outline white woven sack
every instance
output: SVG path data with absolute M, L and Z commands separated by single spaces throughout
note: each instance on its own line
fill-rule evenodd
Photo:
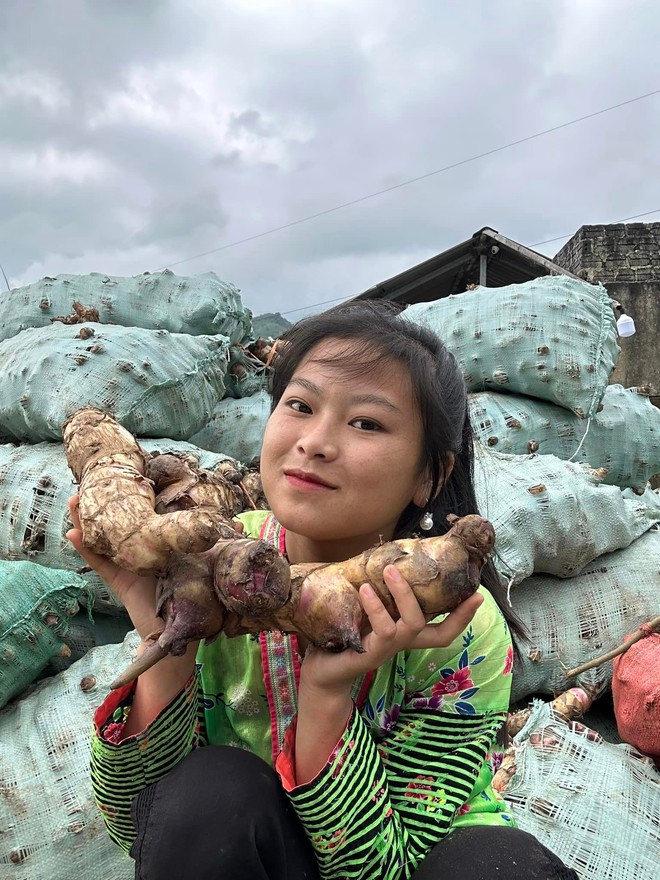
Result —
M 548 705 L 537 703 L 526 726 L 515 739 L 516 772 L 502 793 L 519 828 L 530 833 L 557 855 L 584 880 L 654 880 L 658 877 L 660 862 L 660 773 L 649 760 L 627 745 L 608 744 L 595 732 L 581 725 L 569 725 L 552 717 Z
M 190 438 L 190 442 L 200 447 L 230 456 L 246 464 L 250 463 L 254 458 L 260 455 L 264 430 L 271 411 L 271 397 L 267 392 L 262 391 L 252 396 L 239 399 L 227 398 L 217 405 L 208 424 Z
M 134 660 L 140 639 L 133 630 L 121 644 L 95 648 L 65 672 L 41 683 L 24 699 L 16 701 L 0 713 L 0 775 L 3 796 L 0 800 L 0 876 L 5 880 L 124 880 L 135 877 L 135 863 L 111 841 L 94 800 L 89 773 L 90 747 L 94 711 L 105 696 L 116 673 Z
M 185 439 L 206 424 L 224 391 L 224 379 L 228 356 L 228 340 L 221 336 L 197 336 L 98 324 L 66 325 L 57 323 L 47 327 L 26 330 L 0 343 L 0 437 L 5 440 L 34 442 L 61 439 L 63 421 L 80 407 L 90 405 L 110 413 L 125 427 L 138 436 Z
M 101 273 L 47 277 L 26 286 L 9 291 L 0 298 L 0 340 L 12 337 L 26 328 L 48 326 L 54 317 L 66 317 L 72 314 L 74 301 L 97 310 L 102 323 L 196 335 L 222 334 L 239 343 L 252 335 L 251 312 L 242 305 L 238 289 L 232 284 L 222 281 L 212 272 L 191 276 L 177 276 L 169 270 L 130 277 L 109 276 Z
M 502 579 L 512 588 L 533 573 L 547 573 L 563 578 L 573 577 L 595 558 L 628 545 L 660 520 L 660 493 L 649 488 L 640 497 L 631 490 L 603 484 L 601 478 L 586 465 L 568 462 L 550 455 L 510 456 L 493 452 L 475 443 L 475 488 L 480 513 L 491 521 L 495 529 L 496 541 L 493 561 Z
M 498 452 L 517 455 L 532 453 L 551 454 L 563 459 L 588 463 L 594 468 L 608 470 L 603 482 L 621 487 L 633 487 L 642 491 L 650 478 L 660 471 L 660 409 L 652 404 L 647 394 L 636 388 L 627 389 L 615 383 L 606 389 L 599 412 L 587 422 L 563 408 L 537 399 L 493 392 L 482 392 L 469 394 L 469 412 L 474 434 L 482 444 Z
M 68 466 L 62 444 L 45 442 L 31 445 L 0 444 L 0 560 L 28 560 L 50 568 L 79 571 L 86 565 L 64 535 L 71 526 L 68 516 L 68 499 L 77 489 Z M 184 441 L 142 438 L 139 442 L 146 452 L 178 452 L 195 456 L 201 467 L 212 470 L 221 462 L 227 460 L 227 456 L 200 449 Z M 86 572 L 83 576 L 93 590 L 95 610 L 107 613 L 119 613 L 122 609 L 118 601 L 94 572 Z
M 530 640 L 522 645 L 522 666 L 513 670 L 512 701 L 516 702 L 532 694 L 558 694 L 574 684 L 593 694 L 600 694 L 611 688 L 612 664 L 608 662 L 579 674 L 576 679 L 568 680 L 564 673 L 617 647 L 639 626 L 660 614 L 660 531 L 654 529 L 639 538 L 627 548 L 602 556 L 586 566 L 580 574 L 568 581 L 541 575 L 530 577 L 511 594 L 513 608 L 527 629 Z
M 614 313 L 605 288 L 564 276 L 548 276 L 521 284 L 497 288 L 480 288 L 431 302 L 415 304 L 403 312 L 403 318 L 431 327 L 441 337 L 458 362 L 470 391 L 494 390 L 519 393 L 551 401 L 584 417 L 594 415 L 603 395 L 619 353 Z

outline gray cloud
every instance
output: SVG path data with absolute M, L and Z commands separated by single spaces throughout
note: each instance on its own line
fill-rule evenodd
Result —
M 302 224 L 198 259 L 185 259 L 404 181 L 653 89 L 657 11 L 651 0 L 537 4 L 514 0 L 449 5 L 426 2 L 311 0 L 307 3 L 192 0 L 106 3 L 80 0 L 8 2 L 0 8 L 4 44 L 0 65 L 0 257 L 13 285 L 65 271 L 131 274 L 171 265 L 182 275 L 212 270 L 238 285 L 251 309 L 289 311 L 360 291 L 452 245 L 487 223 L 519 241 L 531 243 L 575 230 L 584 223 L 608 221 L 660 206 L 657 142 L 660 132 L 659 95 Z M 551 255 L 563 242 L 540 248 Z

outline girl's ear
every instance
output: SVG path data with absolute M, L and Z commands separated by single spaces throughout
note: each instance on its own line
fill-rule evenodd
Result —
M 427 468 L 421 480 L 418 488 L 412 500 L 417 507 L 424 508 L 428 507 L 429 503 L 440 495 L 444 486 L 449 478 L 453 469 L 455 461 L 455 456 L 453 452 L 447 452 L 444 465 L 441 469 L 440 480 L 433 500 L 430 496 L 432 484 L 432 478 Z

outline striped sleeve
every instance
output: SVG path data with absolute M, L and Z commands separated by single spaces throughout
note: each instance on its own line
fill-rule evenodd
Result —
M 91 753 L 91 779 L 95 799 L 111 838 L 124 852 L 129 853 L 136 833 L 131 818 L 131 804 L 137 794 L 149 785 L 158 781 L 177 765 L 196 745 L 201 744 L 203 713 L 199 698 L 198 672 L 190 678 L 184 688 L 144 731 L 117 743 L 106 740 L 102 732 L 118 701 L 113 691 L 96 712 Z M 122 693 L 120 697 L 127 701 L 129 693 Z
M 458 809 L 468 800 L 481 768 L 501 726 L 502 716 L 498 714 L 468 717 L 425 710 L 400 713 L 398 723 L 384 744 L 377 746 L 365 723 L 354 709 L 346 730 L 333 753 L 332 759 L 311 783 L 291 789 L 287 793 L 314 847 L 322 877 L 328 880 L 351 877 L 357 880 L 408 880 L 429 852 L 448 832 Z
M 348 877 L 375 880 L 407 880 L 429 852 L 449 831 L 457 810 L 468 800 L 481 768 L 502 724 L 502 715 L 464 717 L 425 710 L 401 714 L 396 728 L 385 744 L 376 745 L 366 725 L 355 709 L 345 732 L 333 753 L 332 759 L 312 782 L 294 788 L 287 793 L 314 847 L 322 877 L 328 880 Z M 283 753 L 277 767 L 281 774 L 285 772 Z
M 496 742 L 508 708 L 512 659 L 511 637 L 507 625 L 491 595 L 484 591 L 484 600 L 470 626 L 448 648 L 409 652 L 396 656 L 394 681 L 400 683 L 399 699 L 393 704 L 377 674 L 361 716 L 355 708 L 343 735 L 320 773 L 307 784 L 295 787 L 295 726 L 289 730 L 277 765 L 284 787 L 313 844 L 324 880 L 408 880 L 433 847 L 442 840 L 463 810 L 470 809 L 475 792 L 481 791 L 487 757 Z M 391 679 L 392 667 L 382 672 L 384 680 Z

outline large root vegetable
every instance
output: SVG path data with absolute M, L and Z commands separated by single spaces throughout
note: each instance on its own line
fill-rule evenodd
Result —
M 460 519 L 452 517 L 453 527 L 442 537 L 393 541 L 371 549 L 343 563 L 294 565 L 289 569 L 278 554 L 265 552 L 268 545 L 248 540 L 221 542 L 205 555 L 202 567 L 191 557 L 180 562 L 182 566 L 189 565 L 199 574 L 205 565 L 208 575 L 196 579 L 183 577 L 181 568 L 161 582 L 163 629 L 139 658 L 111 686 L 118 687 L 132 680 L 169 653 L 181 654 L 189 641 L 215 637 L 221 629 L 229 636 L 272 629 L 303 634 L 313 645 L 335 651 L 351 648 L 361 652 L 366 623 L 358 595 L 361 583 L 370 582 L 394 618 L 398 617 L 396 605 L 384 582 L 383 569 L 392 563 L 408 581 L 427 618 L 451 611 L 478 588 L 482 566 L 493 548 L 495 536 L 492 525 L 480 516 L 470 515 Z M 202 603 L 205 610 L 184 611 L 179 596 L 195 603 Z
M 233 486 L 228 482 L 224 496 L 215 485 L 212 500 L 192 509 L 178 509 L 160 516 L 155 511 L 156 498 L 153 483 L 145 474 L 147 456 L 132 435 L 108 415 L 88 406 L 77 411 L 63 424 L 63 440 L 68 463 L 79 485 L 79 510 L 84 546 L 111 559 L 120 567 L 141 575 L 165 571 L 172 554 L 194 554 L 208 550 L 222 537 L 231 537 L 237 535 L 229 521 L 235 510 Z M 170 491 L 169 503 L 180 500 L 185 493 L 178 485 L 176 491 Z
M 313 645 L 331 650 L 342 650 L 349 647 L 362 652 L 361 637 L 364 633 L 365 620 L 357 592 L 362 583 L 370 583 L 389 612 L 395 619 L 399 616 L 395 602 L 384 582 L 383 571 L 387 565 L 393 564 L 410 585 L 425 615 L 429 617 L 452 610 L 477 589 L 483 564 L 494 545 L 495 535 L 491 524 L 477 514 L 460 518 L 451 515 L 452 527 L 445 536 L 423 539 L 403 539 L 382 544 L 342 563 L 292 565 L 291 570 L 291 593 L 286 603 L 274 613 L 270 620 L 243 620 L 241 625 L 251 632 L 268 629 L 302 633 Z M 221 600 L 231 609 L 221 573 L 216 570 L 215 589 Z M 226 631 L 234 621 L 229 620 Z
M 219 541 L 211 551 L 174 558 L 166 576 L 158 581 L 157 613 L 163 620 L 163 627 L 151 634 L 145 641 L 148 647 L 112 684 L 113 689 L 128 683 L 169 654 L 178 656 L 184 653 L 189 642 L 204 639 L 210 644 L 223 630 L 230 629 L 234 635 L 275 627 L 263 626 L 251 627 L 242 616 L 247 612 L 251 614 L 266 614 L 284 605 L 290 594 L 290 572 L 286 561 L 272 545 L 256 540 L 239 538 L 234 540 Z M 224 602 L 220 602 L 213 587 L 214 582 L 221 583 Z

